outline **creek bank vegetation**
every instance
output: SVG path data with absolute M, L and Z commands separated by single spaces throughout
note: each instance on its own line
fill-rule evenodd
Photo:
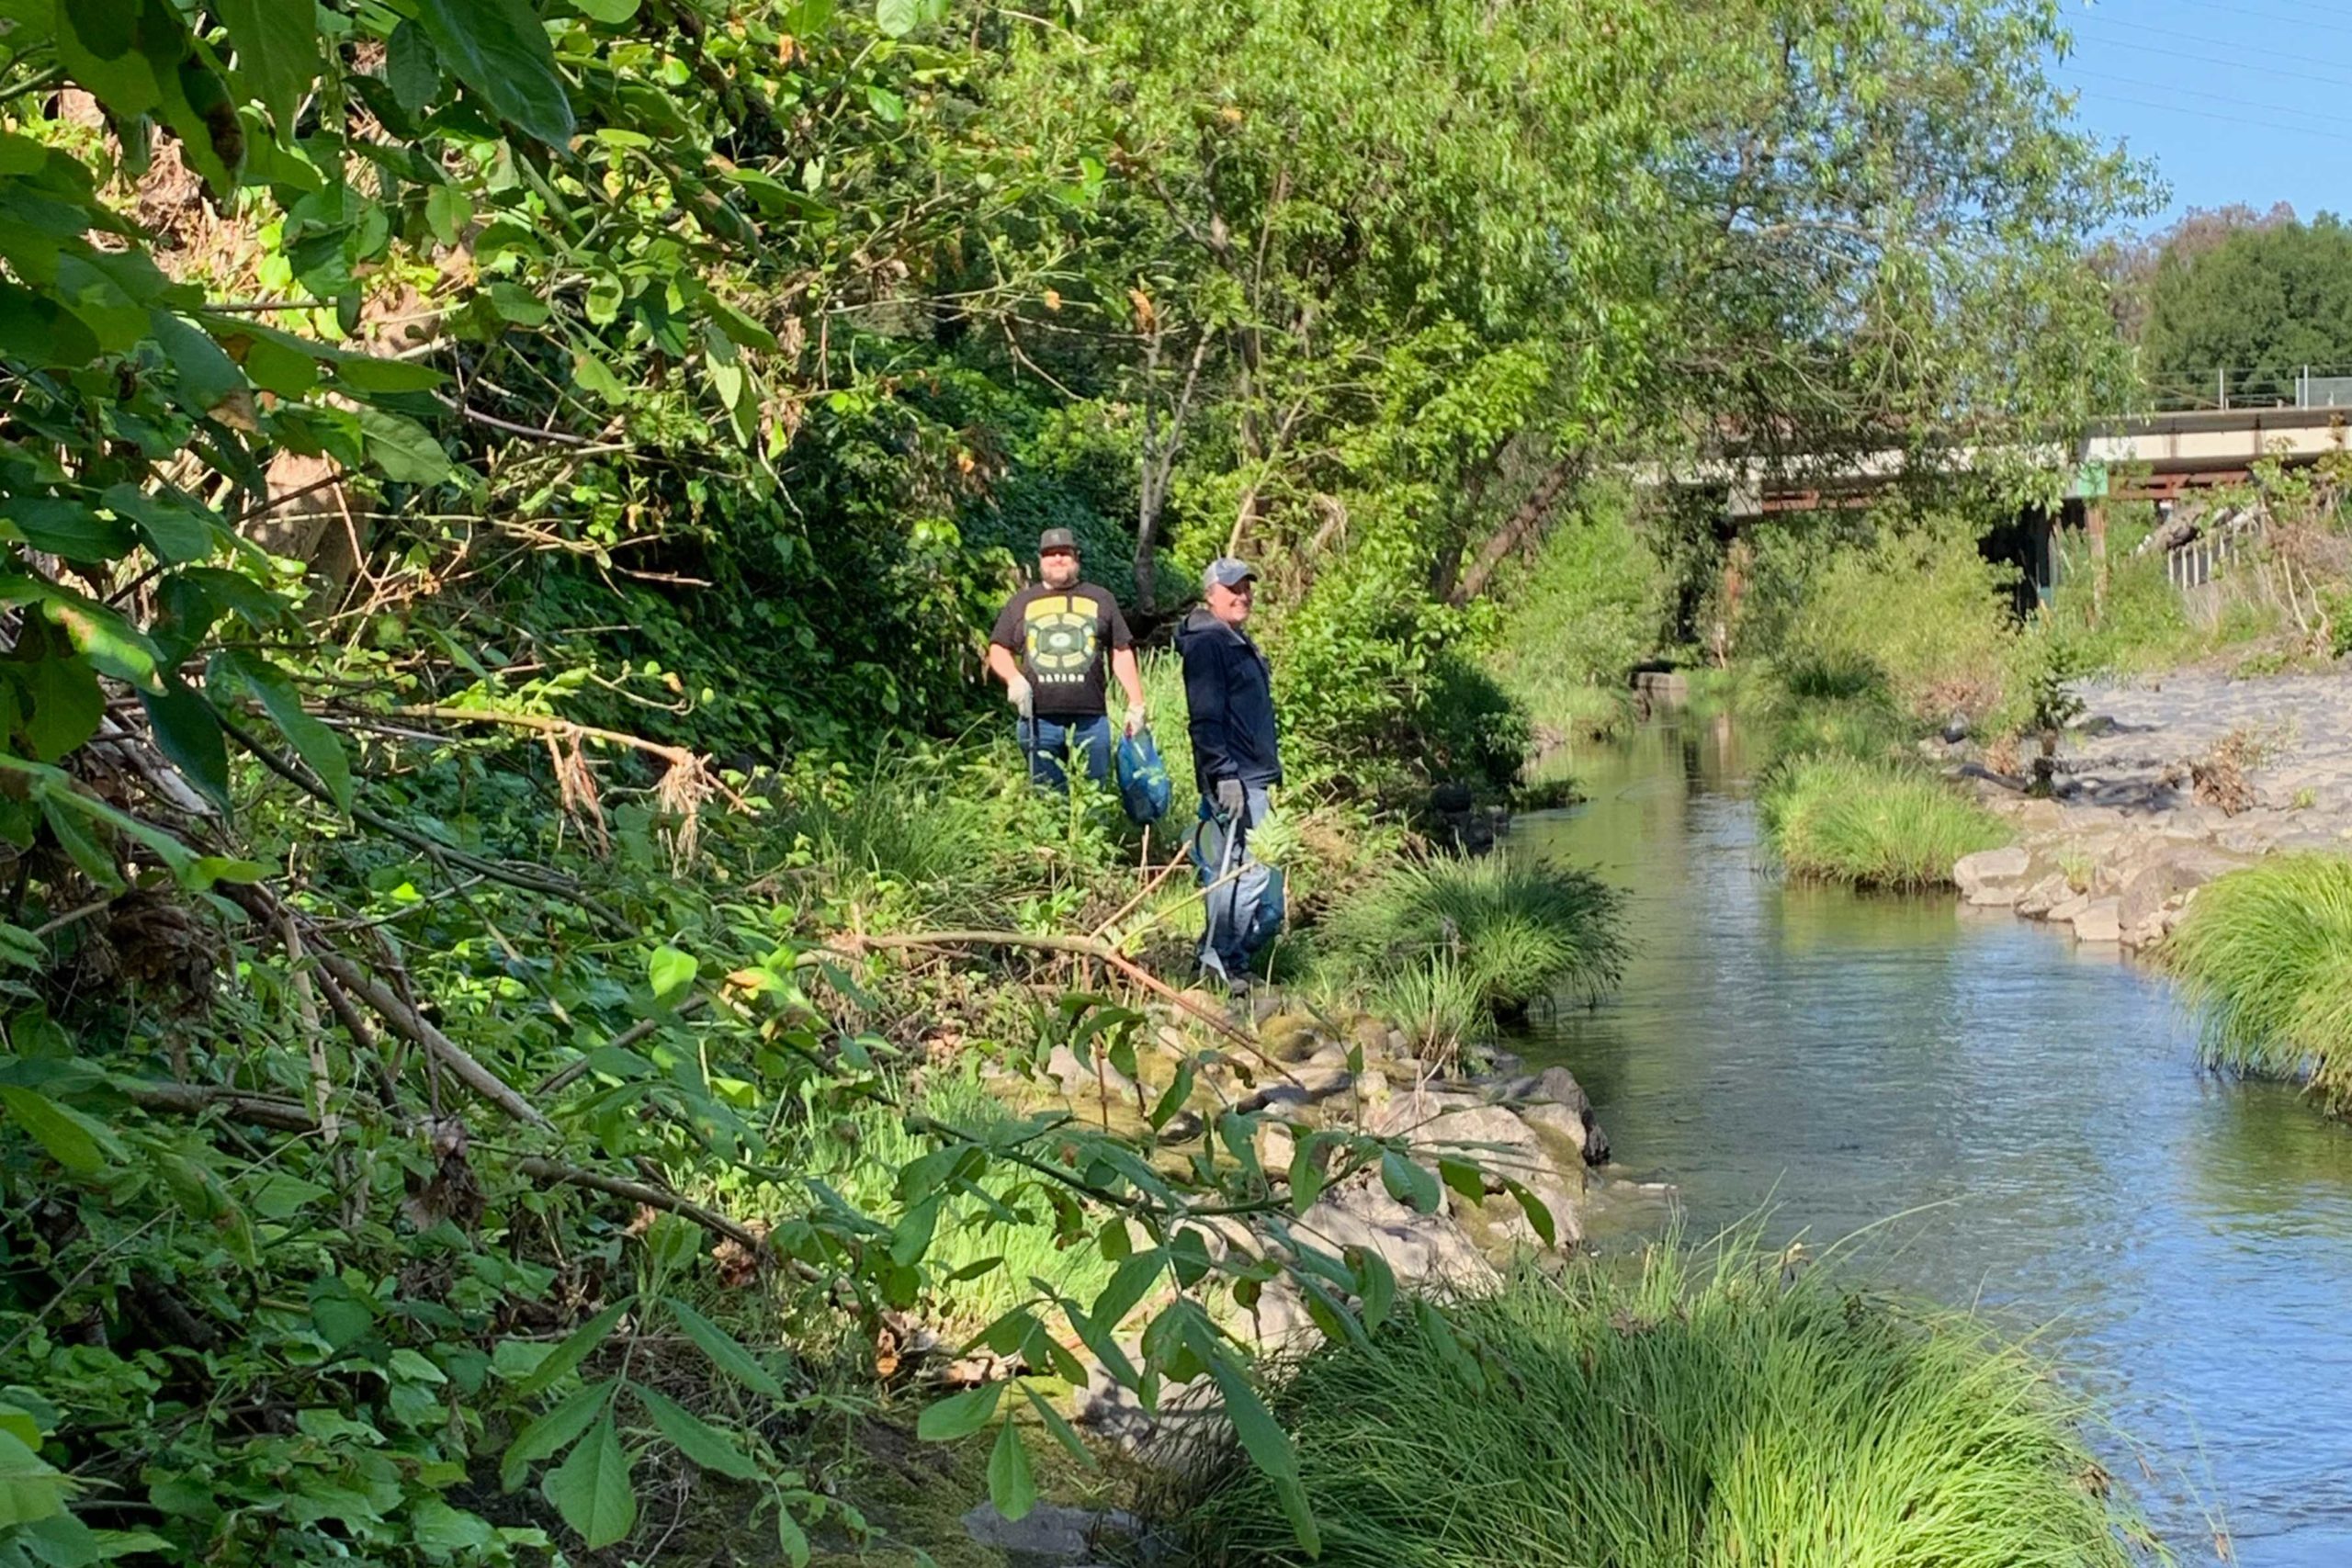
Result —
M 2203 1021 L 2202 1048 L 2209 1064 L 2254 1076 L 2303 1082 L 2322 1107 L 2339 1117 L 2352 1112 L 2352 993 L 2344 956 L 2352 939 L 2352 862 L 2340 854 L 2284 854 L 2221 876 L 2199 891 L 2165 948 L 2165 961 Z
M 2147 783 L 2111 776 L 2116 757 L 2076 760 L 2100 738 L 2084 729 L 2099 679 L 2160 675 L 2188 662 L 2247 677 L 2334 669 L 2343 649 L 2336 607 L 2352 591 L 2352 538 L 2343 512 L 2346 463 L 2335 456 L 2301 469 L 2265 462 L 2247 485 L 2199 502 L 2160 531 L 2151 508 L 2114 505 L 2101 556 L 2078 537 L 2058 535 L 2059 583 L 2046 603 L 2017 612 L 2017 568 L 1989 558 L 1997 536 L 1984 524 L 2015 502 L 1984 492 L 1904 495 L 1815 530 L 1773 524 L 1736 545 L 1736 664 L 1702 686 L 1702 699 L 1736 709 L 1766 744 L 1758 788 L 1770 849 L 1790 872 L 1867 886 L 1950 884 L 1953 861 L 2022 830 L 2041 832 L 2041 877 L 2057 871 L 2065 838 L 2024 826 L 2032 800 L 2057 797 L 2075 810 L 2120 806 L 2171 814 L 2206 807 L 2232 818 L 2258 804 L 2253 776 L 2293 750 L 2290 739 L 2253 722 L 2173 762 Z M 2173 581 L 2165 552 L 2201 535 L 2220 537 L 2217 575 L 2187 588 Z M 2112 842 L 2111 822 L 2085 816 L 2082 833 Z M 1983 806 L 2017 823 L 2007 836 L 1985 829 Z M 2083 796 L 2085 770 L 2101 773 L 2099 800 Z
M 858 1465 L 920 1404 L 924 1434 L 985 1448 L 984 1486 L 1008 1517 L 1033 1506 L 1081 1385 L 1151 1415 L 1181 1387 L 1212 1389 L 1306 1551 L 1325 1529 L 1244 1323 L 1271 1300 L 1335 1343 L 1445 1319 L 1406 1283 L 1495 1280 L 1470 1221 L 1509 1247 L 1558 1239 L 1593 1133 L 1568 1082 L 1435 1073 L 1497 1011 L 1606 977 L 1610 913 L 1585 883 L 1513 864 L 1494 946 L 1377 930 L 1337 955 L 1420 1029 L 1335 1007 L 1294 1062 L 1182 985 L 1193 908 L 1165 828 L 1146 847 L 1097 803 L 1038 798 L 978 725 L 978 635 L 1041 527 L 1069 526 L 1148 627 L 1211 555 L 1256 558 L 1290 753 L 1300 909 L 1336 920 L 1405 841 L 1395 814 L 1442 784 L 1494 796 L 1516 781 L 1538 682 L 1479 666 L 1529 554 L 1585 477 L 1713 448 L 1724 427 L 1785 431 L 1798 451 L 1935 444 L 1954 405 L 2041 429 L 2110 405 L 2124 371 L 2081 242 L 2145 194 L 2136 170 L 2069 128 L 2041 63 L 2064 38 L 2041 0 L 1904 1 L 1862 17 L 1777 0 L 1324 9 L 1176 0 L 1044 14 L 932 0 L 28 0 L 0 29 L 0 1562 L 493 1562 L 864 1551 L 892 1528 L 859 1506 Z M 1521 594 L 1518 635 L 1581 616 L 1615 534 Z M 1664 592 L 1644 578 L 1581 634 L 1597 670 Z
M 1849 883 L 1860 887 L 1902 891 L 1950 885 L 1961 859 L 2005 841 L 2008 833 L 2000 820 L 1924 769 L 1832 753 L 1806 753 L 1777 766 L 1759 790 L 1760 823 L 1781 865 L 1793 877 Z
M 2142 1560 L 2130 1542 L 2137 1531 L 2109 1503 L 2110 1480 L 2075 1433 L 2082 1410 L 2041 1363 L 1967 1316 L 1885 1299 L 1844 1286 L 1832 1269 L 1732 1245 L 1713 1256 L 1658 1248 L 1632 1267 L 1583 1260 L 1558 1278 L 1526 1274 L 1440 1323 L 1425 1307 L 1398 1316 L 1363 1343 L 1337 1343 L 1308 1355 L 1278 1391 L 1273 1412 L 1294 1430 L 1303 1482 L 1333 1506 L 1319 1563 L 1445 1568 L 1506 1561 L 1566 1568 L 1596 1562 L 1659 1568 L 1750 1562 L 1758 1552 L 1821 1568 L 1869 1560 L 2007 1567 L 2023 1562 L 2116 1568 Z M 1269 1484 L 1243 1463 L 1209 1464 L 1180 1512 L 1208 1561 L 1303 1564 Z

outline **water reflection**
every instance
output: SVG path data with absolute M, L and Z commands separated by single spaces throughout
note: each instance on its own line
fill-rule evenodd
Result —
M 1741 795 L 1739 739 L 1725 724 L 1646 729 L 1631 745 L 1579 759 L 1589 804 L 1521 822 L 1521 840 L 1597 868 L 1630 894 L 1629 926 L 1638 947 L 1621 995 L 1598 1010 L 1565 1009 L 1537 1024 L 1528 1053 L 1570 1065 L 1591 1093 L 1620 1161 L 1593 1219 L 1597 1237 L 1654 1233 L 1670 1201 L 1697 1231 L 1734 1223 L 1770 1203 L 1772 1232 L 1830 1240 L 1901 1213 L 1871 1244 L 1871 1267 L 1912 1287 L 2049 1327 L 2080 1378 L 2153 1452 L 2142 1498 L 2186 1561 L 2211 1561 L 2208 1509 L 2223 1511 L 2243 1562 L 2262 1568 L 2352 1564 L 2352 1132 L 2316 1116 L 2288 1089 L 2220 1082 L 2195 1068 L 2188 1029 L 2160 981 L 2008 915 L 1960 911 L 1949 900 L 1869 898 L 1781 886 L 1758 867 L 1751 810 Z M 1671 1200 L 1636 1184 L 1672 1182 Z

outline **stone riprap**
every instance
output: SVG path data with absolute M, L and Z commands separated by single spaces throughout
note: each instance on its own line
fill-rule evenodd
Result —
M 1213 1257 L 1294 1255 L 1307 1249 L 1336 1257 L 1352 1248 L 1382 1258 L 1403 1290 L 1438 1295 L 1490 1292 L 1515 1257 L 1571 1251 L 1578 1242 L 1586 1168 L 1608 1159 L 1608 1143 L 1581 1087 L 1564 1067 L 1525 1072 L 1516 1058 L 1498 1053 L 1483 1077 L 1445 1077 L 1411 1055 L 1403 1032 L 1365 1012 L 1337 1019 L 1285 1008 L 1278 991 L 1258 997 L 1252 1050 L 1199 1026 L 1198 1017 L 1223 1005 L 1206 993 L 1191 993 L 1192 1014 L 1155 1003 L 1147 1012 L 1152 1027 L 1136 1043 L 1135 1077 L 1057 1045 L 1035 1077 L 1000 1076 L 999 1091 L 1013 1103 L 1069 1110 L 1080 1122 L 1150 1135 L 1139 1114 L 1185 1072 L 1193 1082 L 1193 1103 L 1156 1134 L 1166 1158 L 1185 1158 L 1185 1146 L 1216 1136 L 1209 1123 L 1226 1109 L 1260 1117 L 1253 1151 L 1272 1191 L 1286 1195 L 1298 1144 L 1319 1130 L 1353 1130 L 1396 1141 L 1432 1172 L 1441 1159 L 1467 1161 L 1482 1169 L 1484 1197 L 1469 1198 L 1449 1183 L 1433 1213 L 1418 1213 L 1388 1193 L 1377 1169 L 1362 1170 L 1323 1188 L 1304 1213 L 1248 1224 L 1235 1217 L 1206 1221 L 1197 1226 Z M 1073 1411 L 1083 1427 L 1149 1462 L 1175 1457 L 1223 1419 L 1208 1382 L 1167 1392 L 1150 1413 L 1074 1346 L 1091 1375 Z M 1267 1285 L 1252 1313 L 1225 1324 L 1239 1338 L 1271 1353 L 1299 1353 L 1320 1338 L 1303 1295 L 1287 1279 Z M 1522 1190 L 1542 1205 L 1553 1235 L 1542 1236 L 1517 1196 Z M 909 1344 L 923 1337 L 921 1325 L 908 1325 Z M 1136 1354 L 1133 1325 L 1124 1348 Z M 1159 1303 L 1145 1302 L 1136 1325 Z M 1150 1244 L 1137 1226 L 1135 1245 Z
M 2267 756 L 2248 775 L 2256 811 L 2305 815 L 2308 824 L 2352 824 L 2352 676 L 2330 673 L 2236 679 L 2215 671 L 2177 671 L 2137 681 L 2088 683 L 2076 687 L 2087 708 L 2060 746 L 2061 779 L 2070 801 L 2140 810 L 2169 810 L 2190 802 L 2187 766 L 2237 731 L 2266 744 Z
M 2164 939 L 2204 884 L 2274 852 L 2318 850 L 2352 853 L 2352 677 L 2332 674 L 2238 679 L 2194 671 L 2132 682 L 2078 686 L 2086 711 L 2060 742 L 2053 799 L 2032 799 L 2016 781 L 1988 772 L 1964 746 L 1942 750 L 1984 803 L 2008 819 L 2018 837 L 2014 845 L 1963 857 L 1953 876 L 1964 901 L 2065 926 L 2081 941 L 2142 950 Z M 2194 771 L 2234 737 L 2237 750 L 2254 759 L 2242 769 L 2245 805 L 2234 813 L 2198 800 Z

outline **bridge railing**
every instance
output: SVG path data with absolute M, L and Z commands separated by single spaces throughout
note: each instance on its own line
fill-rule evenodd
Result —
M 2344 408 L 2352 412 L 2352 365 L 2220 367 L 2202 373 L 2156 373 L 2147 378 L 2152 409 L 2156 412 L 2170 412 L 2277 408 L 2281 409 Z

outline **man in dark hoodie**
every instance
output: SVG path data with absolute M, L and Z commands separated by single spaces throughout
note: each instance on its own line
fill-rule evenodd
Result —
M 1199 949 L 1202 971 L 1236 990 L 1247 989 L 1251 956 L 1281 922 L 1279 897 L 1270 898 L 1271 873 L 1250 852 L 1250 834 L 1270 812 L 1269 787 L 1282 781 L 1269 664 L 1245 628 L 1252 605 L 1256 573 L 1245 561 L 1220 557 L 1204 571 L 1204 604 L 1192 611 L 1176 634 L 1189 705 L 1189 727 L 1202 802 L 1192 852 L 1207 894 L 1207 929 Z

